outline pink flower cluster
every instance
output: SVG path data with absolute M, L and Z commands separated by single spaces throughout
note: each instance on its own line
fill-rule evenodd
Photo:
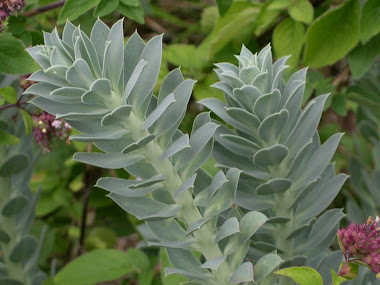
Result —
M 23 0 L 1 0 L 0 3 L 0 32 L 1 32 L 3 25 L 2 27 L 2 23 L 8 16 L 13 15 L 22 10 L 22 9 L 26 4 L 27 3 Z
M 378 216 L 374 222 L 372 218 L 373 217 L 369 217 L 366 223 L 357 225 L 352 223 L 346 228 L 339 229 L 337 234 L 338 240 L 342 251 L 345 257 L 345 262 L 356 261 L 360 261 L 366 264 L 375 273 L 380 273 L 380 227 L 379 222 L 380 220 Z
M 70 132 L 71 132 L 71 128 L 69 124 L 61 119 L 56 119 L 56 117 L 47 113 L 43 112 L 37 116 L 33 115 L 33 135 L 37 143 L 44 152 L 51 152 L 51 143 L 54 137 L 61 139 L 67 139 Z

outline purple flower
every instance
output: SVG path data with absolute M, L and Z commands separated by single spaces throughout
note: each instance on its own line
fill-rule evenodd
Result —
M 54 137 L 61 139 L 67 139 L 70 132 L 71 132 L 71 128 L 69 124 L 60 119 L 57 119 L 52 115 L 44 112 L 37 116 L 33 116 L 33 123 L 34 127 L 33 131 L 33 135 L 37 143 L 44 152 L 51 152 L 51 143 Z
M 357 225 L 352 223 L 346 228 L 338 229 L 337 236 L 340 247 L 345 257 L 345 263 L 356 261 L 364 262 L 373 272 L 378 273 L 380 272 L 380 232 L 379 217 L 376 217 L 376 221 L 373 221 L 372 217 L 369 217 L 366 223 Z M 345 268 L 345 270 L 348 269 L 343 266 L 341 270 Z
M 2 30 L 3 25 L 2 24 L 8 16 L 13 15 L 22 10 L 22 9 L 26 4 L 27 3 L 23 0 L 0 0 L 0 33 Z

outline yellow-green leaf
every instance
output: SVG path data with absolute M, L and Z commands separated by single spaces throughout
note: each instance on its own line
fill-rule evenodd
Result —
M 288 8 L 289 15 L 296 21 L 303 22 L 308 24 L 309 23 L 313 20 L 314 14 L 314 9 L 312 5 L 309 1 L 310 0 L 297 0 L 291 4 Z
M 323 285 L 323 280 L 321 276 L 315 269 L 308 267 L 291 267 L 283 269 L 282 269 L 273 273 L 291 278 L 299 284 L 302 285 Z

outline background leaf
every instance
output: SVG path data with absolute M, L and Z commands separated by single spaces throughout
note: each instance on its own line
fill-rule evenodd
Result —
M 113 280 L 118 278 L 132 271 L 133 269 L 133 260 L 129 259 L 126 253 L 112 249 L 99 249 L 86 253 L 75 259 L 64 267 L 55 277 L 54 280 L 58 285 L 73 285 L 71 284 L 82 285 L 95 284 L 95 283 Z
M 310 25 L 307 34 L 304 60 L 304 64 L 313 67 L 320 67 L 334 63 L 341 58 L 356 45 L 359 39 L 359 19 L 360 9 L 359 0 L 349 0 L 334 9 L 328 11 Z
M 78 18 L 78 17 L 86 12 L 90 9 L 94 7 L 98 4 L 100 0 L 67 0 L 61 11 L 57 21 L 58 22 L 56 23 L 60 25 L 65 23 L 67 19 L 71 21 Z
M 380 1 L 376 0 L 369 0 L 364 3 L 362 10 L 360 25 L 360 40 L 364 43 L 366 43 L 372 37 L 380 32 Z
M 220 15 L 222 15 L 229 9 L 232 4 L 233 1 L 231 0 L 216 0 L 218 8 Z
M 373 61 L 380 52 L 380 34 L 374 37 L 365 44 L 360 43 L 350 52 L 348 57 L 351 70 L 352 74 L 353 74 L 354 78 L 360 78 L 371 66 Z
M 24 49 L 23 44 L 19 40 L 8 34 L 2 33 L 0 36 L 0 74 L 6 73 L 11 74 L 28 74 L 34 72 L 40 68 L 38 64 L 34 61 Z
M 314 9 L 312 5 L 309 1 L 310 0 L 297 0 L 291 2 L 293 3 L 289 6 L 288 11 L 290 16 L 295 20 L 300 22 L 309 23 L 313 20 L 314 14 Z
M 281 56 L 292 55 L 288 61 L 291 66 L 296 66 L 297 63 L 302 50 L 303 45 L 305 40 L 305 30 L 303 24 L 299 22 L 297 22 L 290 18 L 287 18 L 277 25 L 273 33 L 273 46 L 275 51 L 278 58 L 283 57 Z

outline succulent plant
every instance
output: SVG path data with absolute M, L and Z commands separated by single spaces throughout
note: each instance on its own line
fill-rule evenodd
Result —
M 336 196 L 347 178 L 345 174 L 335 175 L 334 163 L 329 163 L 343 134 L 335 134 L 321 145 L 317 130 L 318 124 L 328 95 L 322 95 L 313 99 L 301 110 L 301 103 L 304 91 L 307 68 L 302 69 L 294 73 L 286 83 L 282 78 L 287 68 L 286 63 L 288 57 L 282 57 L 273 64 L 270 45 L 255 55 L 243 46 L 241 53 L 237 56 L 238 66 L 228 63 L 216 63 L 216 72 L 220 81 L 213 85 L 225 93 L 225 103 L 213 98 L 205 99 L 199 102 L 212 111 L 227 124 L 217 128 L 215 135 L 216 140 L 213 154 L 219 166 L 227 171 L 231 168 L 237 168 L 242 171 L 236 196 L 235 203 L 245 211 L 260 211 L 268 217 L 268 221 L 253 238 L 250 255 L 255 259 L 275 249 L 284 261 L 282 267 L 309 265 L 322 271 L 325 282 L 330 278 L 330 269 L 334 263 L 339 264 L 340 260 L 339 253 L 334 253 L 329 257 L 325 257 L 336 233 L 340 221 L 344 215 L 341 209 L 334 209 L 323 212 Z M 330 263 L 330 268 L 324 265 L 323 260 Z M 288 280 L 281 280 L 280 284 L 287 284 Z
M 135 32 L 124 45 L 123 22 L 119 21 L 110 28 L 99 20 L 95 24 L 89 37 L 78 28 L 67 22 L 61 39 L 56 29 L 51 33 L 44 33 L 45 45 L 30 48 L 29 53 L 43 68 L 30 76 L 30 80 L 38 82 L 29 88 L 25 93 L 37 95 L 31 102 L 46 111 L 65 120 L 82 134 L 71 136 L 72 140 L 94 143 L 102 152 L 75 154 L 74 160 L 109 169 L 124 169 L 141 180 L 106 177 L 99 180 L 96 186 L 109 191 L 109 197 L 125 210 L 146 223 L 140 229 L 147 245 L 165 247 L 174 268 L 165 268 L 166 274 L 180 274 L 190 279 L 186 284 L 252 284 L 253 280 L 265 278 L 282 261 L 277 255 L 272 253 L 256 263 L 254 270 L 251 262 L 245 260 L 251 237 L 267 220 L 265 215 L 257 211 L 249 211 L 241 215 L 232 209 L 241 170 L 234 168 L 218 172 L 213 178 L 201 168 L 212 153 L 214 135 L 219 126 L 211 121 L 209 113 L 201 113 L 195 118 L 190 136 L 177 129 L 185 114 L 195 81 L 184 79 L 179 69 L 175 69 L 168 74 L 161 85 L 158 96 L 153 95 L 153 91 L 160 69 L 162 49 L 162 36 L 157 36 L 145 43 Z M 193 252 L 199 252 L 201 257 Z
M 37 157 L 32 148 L 33 137 L 26 134 L 25 127 L 22 119 L 16 108 L 6 109 L 0 112 L 0 132 L 1 136 L 0 151 L 0 247 L 1 254 L 0 265 L 0 285 L 41 285 L 46 275 L 37 266 L 38 257 L 43 238 L 43 233 L 39 241 L 29 233 L 34 220 L 35 205 L 39 196 L 32 193 L 29 188 L 29 183 L 32 176 Z

